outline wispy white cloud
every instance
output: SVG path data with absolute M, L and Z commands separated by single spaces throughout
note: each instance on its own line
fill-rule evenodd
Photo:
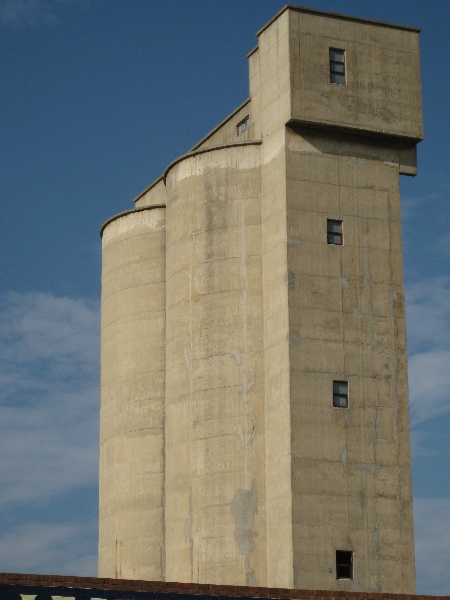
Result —
M 23 27 L 27 27 L 36 28 L 42 26 L 51 26 L 61 22 L 61 8 L 73 5 L 83 7 L 90 5 L 91 0 L 0 0 L 0 24 L 4 26 Z
M 417 579 L 420 584 L 419 593 L 432 593 L 436 595 L 448 595 L 450 588 L 450 538 L 447 524 L 449 520 L 450 508 L 450 498 L 444 497 L 442 498 L 415 498 L 414 503 L 415 530 L 416 569 Z
M 9 293 L 0 298 L 0 479 L 0 509 L 11 505 L 48 502 L 74 488 L 94 484 L 97 479 L 98 457 L 98 436 L 99 304 L 82 299 L 58 298 L 49 294 L 30 293 L 26 294 Z
M 3 338 L 0 342 L 0 353 L 12 364 L 16 362 L 30 364 L 38 360 L 51 359 L 68 372 L 76 368 L 83 373 L 96 372 L 98 365 L 98 303 L 82 299 L 76 299 L 65 297 L 56 297 L 50 294 L 40 293 L 22 294 L 11 292 L 0 297 L 0 334 Z
M 426 206 L 427 207 L 435 205 L 440 202 L 446 201 L 450 193 L 450 179 L 447 173 L 429 173 L 420 174 L 421 186 L 422 193 L 417 191 L 417 185 L 414 190 L 405 194 L 402 191 L 402 216 L 404 221 L 408 222 L 408 220 L 416 218 L 418 213 Z
M 420 458 L 437 456 L 438 454 L 437 450 L 429 448 L 430 435 L 428 431 L 420 429 L 416 427 L 411 429 L 411 453 L 414 458 L 421 457 Z
M 0 23 L 4 25 L 27 26 L 36 27 L 42 25 L 52 25 L 58 22 L 58 18 L 54 10 L 54 6 L 50 3 L 42 0 L 5 0 L 0 6 Z
M 430 351 L 413 355 L 409 360 L 409 379 L 411 414 L 411 422 L 413 426 L 434 419 L 450 412 L 450 350 Z
M 91 538 L 97 527 L 97 523 L 28 523 L 14 528 L 0 537 L 0 564 L 3 571 L 8 572 L 16 572 L 19 564 L 21 572 L 30 573 L 48 573 L 48 565 L 53 565 L 53 573 L 86 576 L 97 576 L 97 556 L 91 552 Z
M 406 287 L 406 302 L 408 333 L 408 344 L 410 353 L 415 353 L 425 349 L 450 349 L 450 277 L 438 277 L 423 279 Z
M 450 279 L 446 277 L 428 278 L 410 285 L 406 289 L 406 297 L 409 355 L 409 378 L 411 417 L 412 425 L 416 426 L 421 423 L 441 416 L 450 412 Z
M 447 464 L 441 455 L 442 451 L 436 443 L 436 435 L 432 421 L 447 419 L 450 425 L 450 278 L 446 277 L 427 278 L 406 287 L 406 299 L 409 355 L 409 390 L 412 428 L 411 433 L 413 457 L 420 457 L 422 461 L 428 459 L 427 464 Z M 450 498 L 414 498 L 416 573 L 419 593 L 447 594 L 450 587 L 450 532 L 449 528 Z M 436 493 L 436 487 L 432 482 L 434 478 L 432 475 L 428 494 Z
M 438 243 L 439 250 L 441 255 L 447 258 L 450 257 L 450 233 L 447 233 L 439 238 Z

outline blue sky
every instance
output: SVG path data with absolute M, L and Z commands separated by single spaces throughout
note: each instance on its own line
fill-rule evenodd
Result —
M 99 226 L 110 216 L 133 206 L 132 199 L 164 170 L 168 163 L 188 149 L 248 96 L 247 53 L 256 43 L 255 32 L 286 3 L 281 0 L 0 0 L 0 49 L 2 57 L 0 91 L 0 186 L 2 213 L 0 305 L 0 571 L 96 575 L 97 508 L 100 252 Z M 408 332 L 417 580 L 419 593 L 450 594 L 450 271 L 450 171 L 448 166 L 450 131 L 449 106 L 450 0 L 309 0 L 307 6 L 420 27 L 421 38 L 425 139 L 419 146 L 419 175 L 415 178 L 401 177 Z

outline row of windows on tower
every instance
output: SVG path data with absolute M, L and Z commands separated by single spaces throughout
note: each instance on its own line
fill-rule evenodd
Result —
M 329 48 L 330 82 L 341 85 L 346 85 L 345 58 L 345 52 L 343 49 Z M 353 553 L 350 551 L 336 550 L 336 579 L 353 579 Z M 337 408 L 348 408 L 349 404 L 348 385 L 348 381 L 333 380 L 333 406 Z M 343 245 L 343 237 L 342 220 L 327 219 L 327 240 L 328 244 Z

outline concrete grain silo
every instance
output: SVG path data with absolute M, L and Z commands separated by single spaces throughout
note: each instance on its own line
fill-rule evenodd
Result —
M 249 53 L 250 97 L 192 149 L 169 165 L 163 175 L 135 200 L 135 208 L 111 218 L 103 227 L 99 576 L 106 577 L 313 589 L 411 593 L 415 590 L 405 322 L 400 209 L 399 176 L 416 174 L 416 144 L 423 138 L 418 29 L 287 5 L 258 34 L 258 45 Z

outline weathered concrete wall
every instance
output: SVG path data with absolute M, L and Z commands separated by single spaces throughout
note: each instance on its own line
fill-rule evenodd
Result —
M 267 548 L 267 585 L 292 587 L 292 516 L 291 471 L 291 436 L 290 427 L 288 317 L 286 234 L 285 124 L 290 114 L 289 45 L 289 28 L 288 13 L 284 12 L 259 38 L 258 50 L 250 56 L 250 83 L 255 94 L 259 91 L 259 98 L 254 102 L 260 113 L 260 127 L 262 140 L 261 193 L 263 270 L 264 326 L 265 376 L 264 402 L 265 406 L 266 430 Z
M 419 31 L 412 28 L 393 26 L 340 16 L 331 17 L 327 14 L 310 13 L 299 10 L 290 10 L 290 35 L 292 118 L 300 121 L 345 127 L 417 139 L 423 138 L 419 49 Z M 329 48 L 345 49 L 346 85 L 330 84 Z
M 285 11 L 266 29 L 259 35 L 257 52 L 250 56 L 250 81 L 253 89 L 260 93 L 256 103 L 259 104 L 261 140 L 266 141 L 267 137 L 279 131 L 291 119 L 291 84 L 289 38 L 289 11 Z
M 288 130 L 287 184 L 289 303 L 292 439 L 292 471 L 295 587 L 351 590 L 414 592 L 414 553 L 409 455 L 409 429 L 398 160 L 391 148 L 378 148 L 378 161 L 369 143 L 364 157 L 364 143 L 359 142 L 359 158 L 355 158 L 354 143 L 340 139 L 333 142 L 321 135 L 301 135 Z M 332 568 L 337 548 L 355 551 L 355 575 L 353 581 L 337 580 Z M 349 381 L 349 408 L 334 408 L 333 403 L 333 380 Z M 327 218 L 343 220 L 344 245 L 327 244 Z
M 164 205 L 166 201 L 166 191 L 165 184 L 162 177 L 154 182 L 145 190 L 134 200 L 136 208 L 139 208 L 149 206 L 155 206 Z
M 263 393 L 264 377 L 262 334 L 260 177 L 259 173 L 260 145 L 245 145 L 225 148 L 193 155 L 172 166 L 167 175 L 167 309 L 166 356 L 166 537 L 167 577 L 172 580 L 244 584 L 265 580 L 266 562 L 265 530 L 264 423 Z
M 165 209 L 159 208 L 130 213 L 111 222 L 103 232 L 102 309 L 101 329 L 102 343 L 101 366 L 100 498 L 99 571 L 102 575 L 112 577 L 131 576 L 144 579 L 164 579 L 164 424 L 165 344 Z
M 253 125 L 254 121 L 252 114 L 252 105 L 249 98 L 236 110 L 209 133 L 197 144 L 192 149 L 192 151 L 197 150 L 247 141 L 255 137 L 251 135 L 251 129 Z M 242 133 L 238 135 L 237 125 L 248 116 L 248 128 Z

